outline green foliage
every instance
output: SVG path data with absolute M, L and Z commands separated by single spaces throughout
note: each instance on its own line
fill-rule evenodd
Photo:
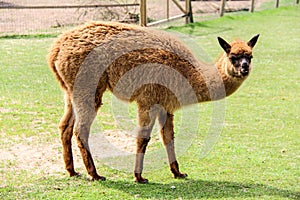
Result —
M 227 16 L 215 20 L 196 23 L 180 27 L 171 27 L 167 31 L 179 31 L 194 39 L 200 47 L 213 57 L 222 51 L 215 37 L 220 36 L 229 41 L 237 37 L 246 40 L 258 33 L 262 34 L 254 50 L 254 71 L 239 91 L 226 100 L 226 123 L 219 141 L 213 150 L 207 157 L 200 159 L 198 155 L 203 136 L 209 126 L 211 115 L 201 117 L 199 132 L 195 140 L 188 150 L 178 158 L 182 171 L 187 172 L 190 177 L 186 180 L 176 180 L 172 178 L 166 163 L 162 168 L 145 173 L 145 177 L 149 178 L 150 183 L 146 185 L 134 184 L 132 174 L 115 170 L 96 162 L 97 168 L 108 180 L 104 182 L 92 182 L 86 179 L 87 175 L 83 166 L 78 169 L 84 174 L 78 178 L 68 178 L 64 171 L 56 174 L 50 174 L 46 171 L 37 173 L 19 168 L 15 160 L 0 160 L 0 199 L 7 199 L 144 199 L 300 199 L 299 189 L 300 121 L 300 92 L 299 65 L 300 11 L 299 7 L 287 7 L 249 14 Z M 45 57 L 53 39 L 46 37 L 17 38 L 0 38 L 0 134 L 1 149 L 11 148 L 25 142 L 30 145 L 58 143 L 57 125 L 63 112 L 62 92 L 47 66 Z M 102 130 L 116 129 L 109 104 L 111 96 L 107 94 L 99 114 L 99 124 Z M 210 103 L 201 105 L 201 109 L 210 112 Z M 41 159 L 41 164 L 49 161 Z

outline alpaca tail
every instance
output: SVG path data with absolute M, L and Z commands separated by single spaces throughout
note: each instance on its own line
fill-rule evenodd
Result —
M 55 77 L 59 82 L 62 88 L 62 89 L 67 90 L 67 88 L 63 80 L 59 74 L 55 65 L 55 62 L 57 59 L 58 54 L 60 50 L 59 45 L 59 43 L 56 43 L 51 49 L 49 53 L 48 54 L 47 59 L 49 68 L 51 69 L 55 76 Z

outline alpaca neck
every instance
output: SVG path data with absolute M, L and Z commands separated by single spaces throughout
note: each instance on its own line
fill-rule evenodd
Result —
M 215 66 L 206 66 L 204 70 L 200 70 L 200 74 L 198 73 L 196 82 L 194 85 L 194 89 L 198 98 L 198 102 L 210 101 L 222 99 L 230 95 L 236 91 L 240 87 L 244 80 L 230 76 L 226 71 L 228 62 L 227 56 L 225 53 L 215 64 Z
M 228 74 L 227 69 L 228 65 L 231 65 L 230 61 L 229 61 L 226 53 L 224 53 L 221 57 L 216 63 L 216 66 L 222 79 L 225 88 L 226 94 L 226 96 L 228 96 L 234 93 L 241 85 L 246 78 L 240 78 L 232 77 L 232 76 Z

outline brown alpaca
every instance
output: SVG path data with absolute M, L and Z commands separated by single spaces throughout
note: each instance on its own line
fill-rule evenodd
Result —
M 229 44 L 221 38 L 217 38 L 225 52 L 216 63 L 216 67 L 205 65 L 197 61 L 193 55 L 182 43 L 166 34 L 156 31 L 135 26 L 115 23 L 92 22 L 64 34 L 55 42 L 48 56 L 48 63 L 60 84 L 65 94 L 65 112 L 59 125 L 63 149 L 63 156 L 66 169 L 71 176 L 79 175 L 74 169 L 71 145 L 71 137 L 75 134 L 82 157 L 87 170 L 93 180 L 105 180 L 104 176 L 99 176 L 94 165 L 88 144 L 89 131 L 98 109 L 102 104 L 102 95 L 108 88 L 116 97 L 129 102 L 136 101 L 138 108 L 138 119 L 139 127 L 136 139 L 137 146 L 135 168 L 134 172 L 136 181 L 140 183 L 145 183 L 149 181 L 142 177 L 144 155 L 156 117 L 161 127 L 161 136 L 167 152 L 171 171 L 175 178 L 183 178 L 188 175 L 180 172 L 175 154 L 174 147 L 173 113 L 183 106 L 200 102 L 216 100 L 226 97 L 236 91 L 248 76 L 251 70 L 252 49 L 257 41 L 259 35 L 255 36 L 248 42 L 237 40 Z

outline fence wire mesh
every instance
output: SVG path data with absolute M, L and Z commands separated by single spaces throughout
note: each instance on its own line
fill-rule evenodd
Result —
M 6 0 L 0 2 L 0 36 L 11 35 L 32 34 L 55 33 L 71 26 L 75 26 L 91 20 L 116 21 L 130 23 L 138 23 L 140 14 L 139 4 L 140 0 Z M 182 13 L 171 0 L 147 0 L 147 11 L 148 23 L 168 17 L 167 10 L 169 10 L 169 16 L 177 15 Z M 197 21 L 205 19 L 217 18 L 220 7 L 220 0 L 198 0 L 192 1 L 193 9 L 193 14 Z M 247 11 L 250 8 L 251 0 L 230 0 L 226 2 L 225 12 Z M 260 10 L 274 8 L 277 0 L 255 0 L 255 11 Z M 279 6 L 282 6 L 295 4 L 296 0 L 280 0 Z M 115 5 L 115 7 L 110 6 L 106 7 L 96 6 L 94 5 Z M 177 25 L 184 22 L 184 18 L 180 22 L 176 21 L 173 25 Z M 178 1 L 184 7 L 184 1 Z M 167 1 L 169 1 L 169 9 L 167 9 Z
M 94 20 L 115 21 L 134 23 L 138 22 L 138 15 L 139 9 L 137 1 L 75 1 L 62 0 L 60 1 L 57 0 L 47 1 L 48 0 L 41 1 L 33 0 L 29 1 L 12 0 L 0 1 L 0 35 L 15 34 L 45 33 L 55 31 L 59 28 L 67 27 L 81 24 L 85 22 Z

